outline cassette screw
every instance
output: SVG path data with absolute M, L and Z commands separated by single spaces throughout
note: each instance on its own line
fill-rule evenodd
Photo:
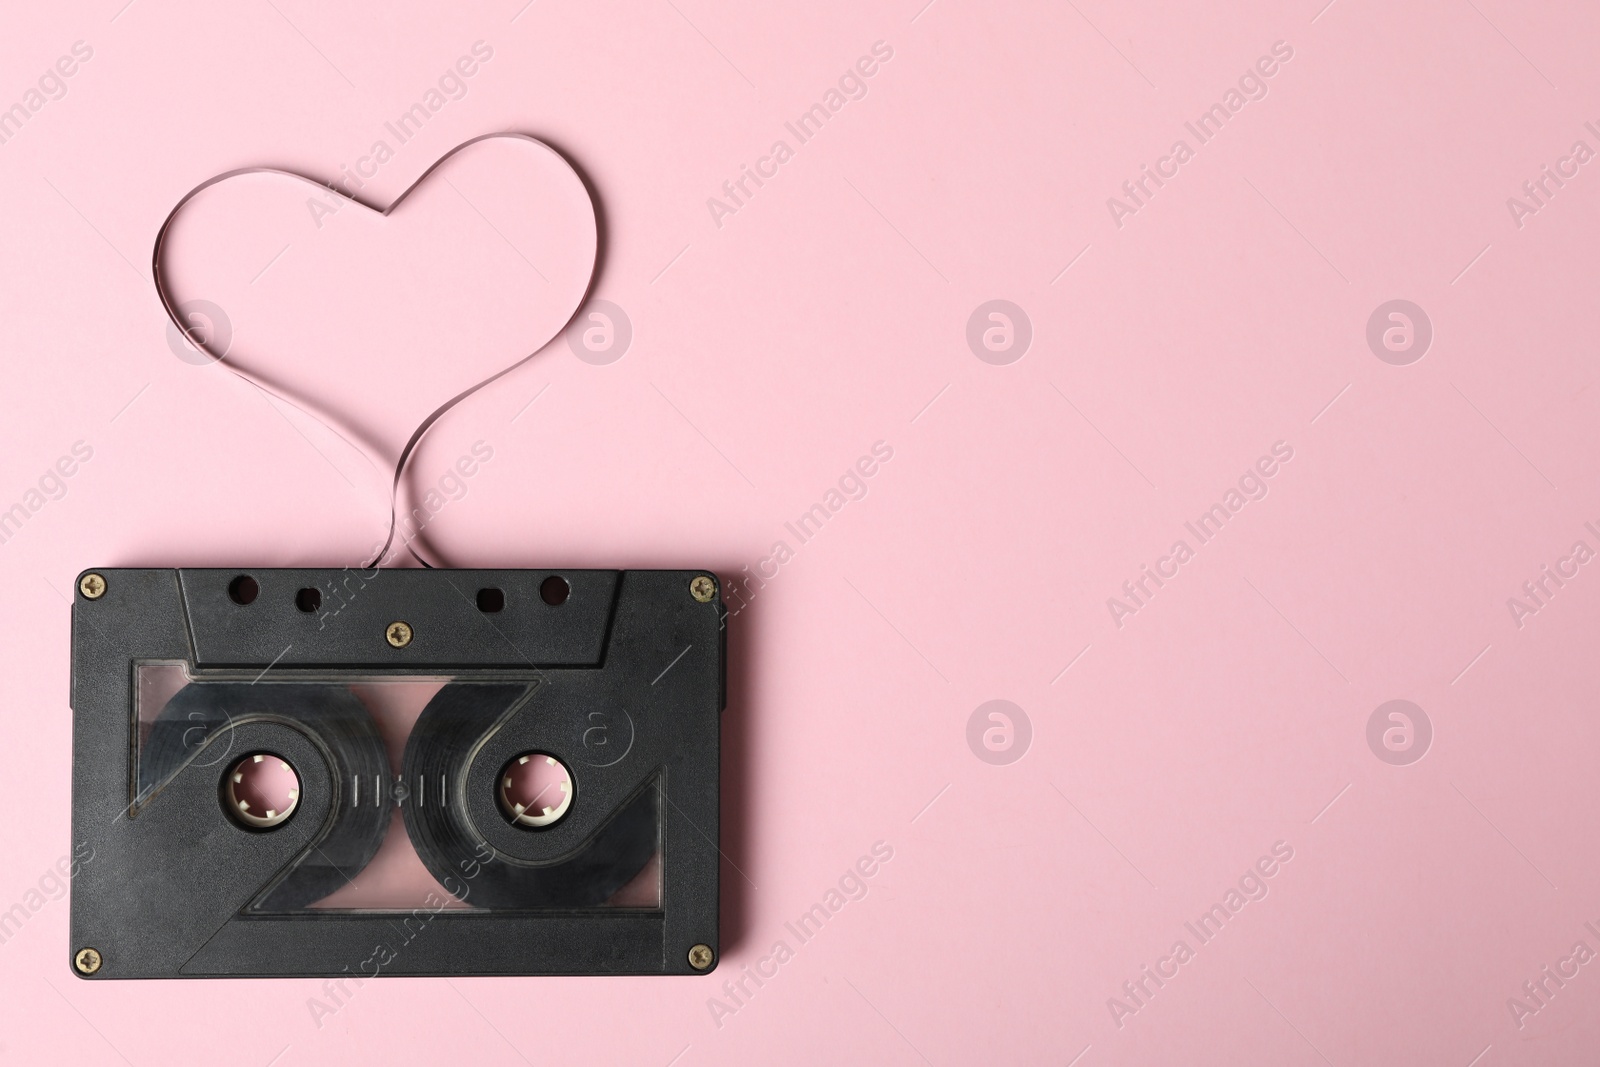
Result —
M 86 599 L 93 600 L 97 599 L 103 595 L 107 588 L 105 580 L 101 575 L 91 572 L 83 576 L 79 583 L 79 591 Z
M 392 647 L 403 648 L 411 642 L 413 635 L 412 627 L 404 621 L 395 621 L 388 625 L 385 634 L 386 640 Z
M 101 954 L 95 949 L 87 947 L 79 950 L 75 955 L 74 960 L 75 969 L 82 974 L 91 975 L 95 973 L 101 968 L 103 961 Z
M 688 963 L 696 970 L 704 971 L 711 965 L 713 958 L 713 951 L 707 944 L 695 944 L 688 952 Z
M 704 575 L 693 578 L 689 586 L 691 594 L 697 602 L 709 603 L 716 594 L 716 585 L 713 579 Z

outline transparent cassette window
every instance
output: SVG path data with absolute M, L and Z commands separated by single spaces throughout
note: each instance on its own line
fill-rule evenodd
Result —
M 328 829 L 277 873 L 246 909 L 260 914 L 313 910 L 407 911 L 423 907 L 439 910 L 658 909 L 661 905 L 660 794 L 652 780 L 621 804 L 589 838 L 554 861 L 529 862 L 495 845 L 557 828 L 581 803 L 584 777 L 613 758 L 624 739 L 608 735 L 609 709 L 590 711 L 578 743 L 513 753 L 494 777 L 470 775 L 489 795 L 469 796 L 468 768 L 484 738 L 503 720 L 539 698 L 535 678 L 515 676 L 403 677 L 339 674 L 194 673 L 184 662 L 141 662 L 135 669 L 129 817 L 138 818 L 180 774 L 215 778 L 219 808 L 241 832 L 273 833 L 314 804 L 305 778 L 318 777 L 330 785 Z M 305 776 L 278 753 L 242 741 L 237 729 L 257 721 L 287 726 L 313 738 L 332 764 L 333 775 Z M 483 818 L 500 820 L 494 835 L 480 832 Z

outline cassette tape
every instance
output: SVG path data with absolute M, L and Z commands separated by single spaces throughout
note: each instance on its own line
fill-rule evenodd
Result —
M 110 569 L 80 575 L 72 622 L 73 842 L 86 856 L 71 886 L 71 967 L 82 978 L 604 974 L 698 974 L 713 970 L 718 956 L 719 728 L 725 697 L 725 611 L 714 576 L 702 571 Z

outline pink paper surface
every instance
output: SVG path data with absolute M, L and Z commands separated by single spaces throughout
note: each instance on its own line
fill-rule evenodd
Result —
M 1599 510 L 1594 344 L 1600 83 L 1592 5 L 1341 1 L 1225 4 L 720 3 L 213 4 L 106 0 L 13 8 L 1 17 L 0 183 L 7 209 L 0 305 L 8 352 L 0 451 L 3 676 L 11 767 L 0 783 L 0 983 L 8 1006 L 0 1056 L 11 1062 L 346 1064 L 353 1062 L 1271 1064 L 1583 1064 L 1600 1048 L 1600 868 L 1594 854 Z M 282 167 L 325 182 L 360 172 L 364 204 L 383 209 L 457 144 L 506 130 L 542 139 L 570 160 L 595 198 L 599 269 L 574 331 L 442 419 L 418 450 L 411 489 L 446 495 L 423 540 L 452 566 L 710 567 L 744 592 L 732 621 L 723 772 L 723 958 L 711 978 L 380 980 L 338 998 L 316 981 L 86 983 L 72 977 L 59 859 L 70 854 L 70 583 L 85 566 L 356 565 L 383 539 L 385 467 L 420 417 L 459 386 L 520 357 L 587 270 L 571 185 L 494 158 L 435 174 L 391 217 L 320 213 L 268 182 L 230 188 L 191 220 L 178 289 L 227 309 L 242 352 L 360 425 L 370 456 L 173 342 L 150 273 L 155 232 L 185 192 L 236 167 Z M 480 441 L 493 456 L 460 485 L 442 479 Z

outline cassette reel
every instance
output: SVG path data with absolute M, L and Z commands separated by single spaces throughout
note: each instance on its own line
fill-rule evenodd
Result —
M 71 952 L 75 973 L 84 978 L 708 973 L 718 958 L 719 719 L 725 700 L 725 611 L 713 575 L 698 571 L 98 569 L 81 574 L 73 610 L 73 842 L 88 856 L 71 883 Z

